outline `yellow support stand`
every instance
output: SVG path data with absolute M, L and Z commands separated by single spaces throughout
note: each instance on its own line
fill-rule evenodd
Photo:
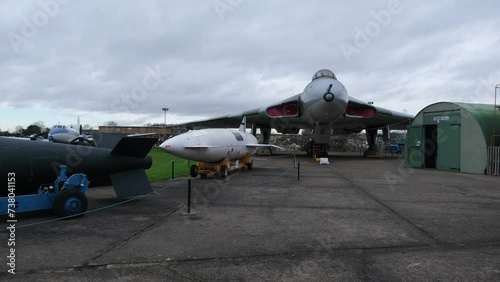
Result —
M 203 175 L 212 174 L 217 174 L 221 172 L 221 167 L 226 165 L 226 172 L 231 170 L 238 169 L 246 167 L 250 170 L 252 169 L 252 161 L 250 156 L 251 155 L 247 154 L 235 163 L 231 163 L 231 161 L 227 158 L 218 163 L 197 162 L 196 166 L 197 166 L 196 170 L 197 174 Z
M 239 167 L 237 168 L 241 168 L 247 166 L 247 164 L 251 164 L 252 162 L 250 155 L 251 154 L 246 154 L 244 157 L 239 160 Z

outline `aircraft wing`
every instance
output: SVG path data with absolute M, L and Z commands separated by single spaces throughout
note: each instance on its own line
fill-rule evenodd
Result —
M 253 109 L 230 115 L 227 115 L 205 120 L 191 122 L 184 124 L 179 124 L 182 126 L 184 125 L 191 129 L 192 128 L 237 128 L 240 126 L 242 118 L 246 117 L 247 124 L 268 124 L 272 126 L 276 124 L 282 124 L 284 123 L 296 125 L 302 128 L 307 128 L 308 123 L 304 120 L 300 118 L 301 114 L 300 103 L 300 93 L 280 102 L 272 104 L 268 106 Z
M 369 104 L 350 96 L 345 115 L 337 119 L 333 123 L 333 128 L 336 129 L 352 130 L 373 129 L 382 128 L 387 126 L 391 129 L 402 129 L 406 130 L 407 127 L 411 122 L 414 116 L 403 113 L 386 109 Z
M 205 120 L 191 122 L 180 125 L 185 125 L 189 128 L 193 127 L 194 128 L 237 128 L 240 126 L 242 117 L 247 116 L 247 124 L 254 123 L 270 123 L 272 119 L 267 116 L 265 112 L 266 108 L 257 108 L 249 111 L 245 111 L 240 114 L 227 115 Z
M 227 115 L 205 120 L 190 122 L 185 124 L 181 124 L 191 129 L 196 128 L 238 128 L 241 122 L 242 117 L 246 116 L 247 124 L 264 124 L 269 125 L 273 128 L 278 127 L 311 128 L 312 126 L 303 116 L 303 110 L 300 101 L 300 93 L 280 102 L 264 107 L 253 109 L 237 114 Z M 339 117 L 332 122 L 332 129 L 349 130 L 357 131 L 356 130 L 381 128 L 389 126 L 390 129 L 405 129 L 410 123 L 413 118 L 413 116 L 379 107 L 366 103 L 350 96 L 345 115 Z

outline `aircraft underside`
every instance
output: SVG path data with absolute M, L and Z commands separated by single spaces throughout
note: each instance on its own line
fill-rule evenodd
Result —
M 328 157 L 328 153 L 330 146 L 330 138 L 333 134 L 332 132 L 333 126 L 329 124 L 323 124 L 317 123 L 313 128 L 313 137 L 310 142 L 304 145 L 302 149 L 307 152 L 308 155 L 315 155 L 318 157 Z M 366 129 L 366 136 L 368 148 L 364 152 L 363 156 L 366 157 L 370 155 L 375 155 L 379 154 L 379 150 L 376 144 L 376 140 L 378 129 Z M 257 128 L 260 129 L 263 144 L 269 144 L 271 135 L 271 126 L 267 124 L 258 124 L 252 126 L 252 133 L 257 137 Z M 279 133 L 296 134 L 299 132 L 293 132 L 286 131 L 282 132 L 278 131 Z M 343 130 L 349 134 L 352 130 Z M 385 132 L 386 128 L 383 128 L 385 137 L 387 133 Z M 361 129 L 352 132 L 361 132 Z

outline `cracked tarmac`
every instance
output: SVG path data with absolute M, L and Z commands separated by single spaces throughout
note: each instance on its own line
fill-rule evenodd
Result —
M 366 159 L 350 156 L 332 156 L 328 166 L 318 164 L 304 156 L 300 156 L 301 176 L 299 181 L 292 156 L 256 157 L 253 171 L 234 172 L 225 180 L 213 179 L 193 180 L 192 215 L 184 215 L 187 198 L 187 178 L 153 183 L 156 193 L 131 201 L 117 199 L 111 187 L 91 188 L 88 193 L 90 213 L 76 219 L 54 221 L 55 217 L 47 212 L 19 217 L 16 232 L 16 275 L 7 274 L 7 232 L 0 232 L 2 264 L 0 279 L 4 281 L 54 281 L 58 280 L 89 281 L 181 280 L 186 281 L 246 281 L 369 280 L 465 280 L 500 281 L 500 178 L 491 176 L 405 168 L 402 158 Z M 6 218 L 0 221 L 2 231 L 6 228 Z

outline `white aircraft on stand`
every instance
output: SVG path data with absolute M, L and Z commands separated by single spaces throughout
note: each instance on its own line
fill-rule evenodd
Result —
M 220 117 L 196 122 L 187 123 L 188 126 L 207 127 L 215 128 L 219 127 L 234 128 L 244 115 L 252 125 L 252 131 L 255 135 L 257 127 L 262 131 L 264 145 L 269 142 L 271 128 L 275 128 L 278 132 L 296 134 L 302 129 L 314 129 L 313 140 L 306 145 L 306 150 L 311 153 L 315 150 L 326 153 L 332 132 L 339 133 L 354 133 L 366 130 L 367 139 L 369 147 L 364 154 L 376 154 L 378 150 L 375 144 L 378 128 L 383 130 L 385 140 L 389 138 L 389 129 L 405 129 L 410 123 L 414 116 L 377 107 L 349 96 L 343 84 L 339 82 L 333 72 L 324 68 L 316 72 L 311 81 L 300 94 L 295 95 L 275 104 L 264 107 L 246 111 L 240 114 Z
M 52 126 L 48 134 L 48 140 L 51 141 L 60 143 L 77 144 L 85 141 L 92 142 L 92 137 L 86 135 L 81 133 L 80 120 L 78 116 L 76 128 L 68 127 L 65 125 L 60 125 L 60 124 Z
M 246 133 L 246 119 L 244 116 L 238 131 L 229 129 L 215 129 L 193 130 L 187 132 L 168 139 L 161 144 L 160 148 L 173 155 L 186 159 L 199 162 L 195 165 L 191 166 L 190 171 L 191 176 L 196 177 L 199 173 L 203 178 L 208 173 L 219 173 L 221 178 L 225 178 L 229 169 L 231 168 L 232 161 L 236 161 L 236 168 L 247 167 L 250 171 L 252 168 L 252 161 L 250 156 L 260 147 L 272 147 L 284 149 L 275 145 L 259 144 L 256 137 L 250 133 Z

